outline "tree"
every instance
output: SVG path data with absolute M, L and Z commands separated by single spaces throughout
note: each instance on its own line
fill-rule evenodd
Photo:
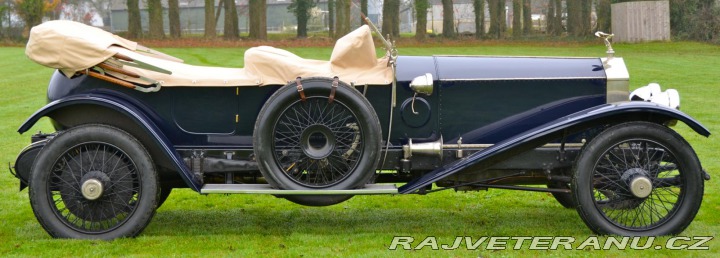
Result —
M 489 11 L 490 15 L 490 27 L 488 33 L 492 36 L 496 38 L 500 38 L 505 31 L 506 26 L 505 23 L 505 0 L 488 0 Z
M 335 0 L 336 7 L 336 14 L 335 29 L 334 36 L 337 38 L 341 37 L 350 32 L 350 0 Z
M 23 36 L 26 37 L 29 35 L 30 28 L 40 24 L 46 12 L 54 9 L 60 2 L 56 0 L 51 1 L 39 0 L 15 0 L 15 6 L 17 14 L 24 22 L 25 26 L 23 30 Z
M 442 0 L 443 10 L 443 37 L 450 38 L 455 37 L 455 30 L 454 21 L 455 23 L 454 14 L 454 8 L 453 0 Z
M 513 26 L 512 31 L 513 37 L 518 38 L 522 35 L 522 4 L 522 0 L 513 0 L 512 4 L 513 8 Z
M 530 34 L 533 28 L 532 13 L 532 7 L 531 0 L 523 0 L 523 34 L 526 35 Z
M 567 15 L 567 19 L 566 23 L 567 29 L 569 35 L 578 36 L 580 33 L 581 27 L 580 22 L 582 10 L 581 2 L 579 2 L 583 0 L 579 0 L 575 1 L 566 1 Z
M 611 25 L 611 0 L 597 0 L 596 4 L 597 16 L 597 31 L 609 32 Z
M 383 4 L 382 15 L 382 33 L 386 35 L 390 35 L 393 37 L 399 36 L 399 18 L 400 0 L 384 0 Z
M 249 0 L 249 37 L 251 38 L 265 40 L 263 39 L 267 39 L 267 6 L 265 0 Z M 234 1 L 230 0 L 230 1 L 234 7 Z M 237 12 L 235 12 L 235 16 L 237 17 Z M 227 1 L 225 5 L 228 5 Z
M 562 20 L 562 4 L 561 0 L 550 0 L 548 5 L 547 22 L 547 29 L 548 33 L 554 36 L 558 36 L 563 33 Z
M 307 23 L 311 15 L 310 12 L 312 8 L 316 6 L 315 2 L 312 0 L 293 0 L 291 4 L 286 8 L 296 16 L 297 22 L 297 38 L 303 38 L 307 37 Z
M 592 31 L 593 29 L 591 25 L 591 21 L 592 5 L 593 0 L 581 0 L 581 12 L 580 27 L 579 36 L 588 36 L 592 35 Z
M 367 16 L 368 14 L 368 0 L 360 0 L 360 10 L 362 14 Z M 360 24 L 365 24 L 365 22 L 361 15 L 360 20 Z M 426 0 L 420 0 L 423 1 L 428 1 Z
M 483 35 L 484 37 L 485 31 L 484 21 L 485 17 L 485 0 L 473 0 L 474 15 L 475 21 L 475 26 L 476 30 L 475 37 L 478 39 L 482 38 Z
M 214 8 L 215 8 L 214 0 L 205 0 L 205 5 L 204 9 L 205 13 L 205 17 L 204 33 L 204 37 L 207 38 L 212 38 L 216 37 L 216 19 L 214 12 L 215 12 Z
M 4 4 L 0 5 L 0 39 L 2 39 L 6 37 L 4 27 L 3 29 L 4 20 L 5 16 L 9 9 L 9 5 L 6 4 L 8 3 L 2 3 Z
M 127 0 L 128 14 L 128 38 L 142 38 L 142 32 L 141 19 L 139 5 L 139 0 Z
M 697 40 L 717 42 L 720 37 L 720 8 L 715 0 L 676 0 L 670 2 L 670 23 L 673 36 L 683 38 Z
M 225 11 L 225 27 L 223 27 L 223 37 L 230 40 L 240 38 L 240 32 L 238 28 L 238 24 L 237 7 L 235 4 L 235 0 L 220 0 L 225 1 L 224 5 Z M 252 12 L 250 15 L 251 24 L 250 22 L 250 32 L 252 38 Z M 252 1 L 250 1 L 251 7 L 252 9 Z
M 334 38 L 335 26 L 335 0 L 328 0 L 327 4 L 328 8 L 328 31 L 329 37 Z
M 591 4 L 592 0 L 578 0 L 576 1 L 566 1 L 568 17 L 567 18 L 567 25 L 568 33 L 573 36 L 582 37 L 590 35 L 591 29 L 590 22 Z
M 505 33 L 507 31 L 506 16 L 507 18 L 506 4 L 505 0 L 499 0 L 498 3 L 498 20 L 500 32 L 501 35 Z
M 427 10 L 429 6 L 428 0 L 415 0 L 416 28 L 415 39 L 421 40 L 426 37 L 427 25 Z
M 180 13 L 178 0 L 168 0 L 168 14 L 169 22 L 170 36 L 173 38 L 179 38 L 182 36 L 181 35 Z
M 147 0 L 147 5 L 149 17 L 149 29 L 148 33 L 150 38 L 160 39 L 165 37 L 164 31 L 163 18 L 163 8 L 160 0 Z

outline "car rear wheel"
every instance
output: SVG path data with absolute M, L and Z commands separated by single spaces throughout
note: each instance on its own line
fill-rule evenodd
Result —
M 373 175 L 379 161 L 381 134 L 379 121 L 372 107 L 361 93 L 340 81 L 333 98 L 331 92 L 332 78 L 308 78 L 302 80 L 304 100 L 299 93 L 295 82 L 278 89 L 267 101 L 258 116 L 254 132 L 254 149 L 262 174 L 271 185 L 279 189 L 305 190 L 352 189 L 363 187 Z M 289 200 L 303 205 L 322 206 L 335 204 L 348 199 L 352 196 L 298 196 L 288 195 L 283 197 Z
M 58 134 L 40 152 L 32 169 L 29 192 L 32 209 L 38 221 L 51 236 L 61 238 L 96 239 L 111 239 L 136 236 L 147 226 L 154 214 L 158 195 L 158 183 L 154 164 L 145 148 L 131 135 L 114 127 L 102 125 L 85 125 L 68 129 Z
M 688 226 L 698 212 L 702 199 L 704 185 L 700 163 L 694 151 L 682 137 L 667 127 L 651 123 L 641 122 L 632 122 L 610 127 L 591 141 L 583 151 L 577 161 L 575 174 L 571 185 L 577 204 L 577 212 L 589 228 L 599 234 L 609 234 L 631 236 L 642 236 L 671 235 L 680 233 Z

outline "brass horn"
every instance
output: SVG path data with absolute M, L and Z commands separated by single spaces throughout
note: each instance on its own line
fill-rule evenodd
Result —
M 408 159 L 414 155 L 425 155 L 436 156 L 442 159 L 443 157 L 443 140 L 442 135 L 437 141 L 431 142 L 413 144 L 412 139 L 408 139 L 408 144 L 404 145 L 403 146 L 404 159 Z

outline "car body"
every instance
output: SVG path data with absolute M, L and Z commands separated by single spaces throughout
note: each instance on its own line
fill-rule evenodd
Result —
M 57 68 L 48 85 L 48 104 L 30 116 L 18 129 L 24 134 L 42 117 L 50 117 L 57 133 L 34 135 L 32 144 L 21 152 L 14 167 L 22 188 L 29 186 L 33 207 L 40 223 L 55 237 L 110 239 L 138 235 L 173 188 L 190 188 L 202 194 L 223 193 L 272 194 L 300 204 L 315 206 L 333 205 L 358 194 L 424 194 L 442 189 L 479 190 L 494 188 L 550 192 L 566 207 L 574 207 L 592 230 L 600 234 L 647 235 L 677 234 L 686 228 L 699 208 L 705 174 L 690 145 L 668 127 L 679 120 L 703 136 L 711 133 L 697 121 L 677 109 L 680 100 L 676 92 L 644 88 L 630 96 L 628 71 L 622 58 L 613 57 L 609 41 L 607 58 L 446 56 L 398 56 L 393 46 L 386 45 L 387 56 L 376 59 L 369 28 L 364 26 L 343 39 L 362 48 L 345 50 L 346 59 L 336 59 L 339 42 L 330 61 L 305 60 L 280 50 L 264 47 L 247 50 L 245 70 L 228 70 L 180 65 L 174 60 L 152 51 L 105 46 L 110 53 L 84 69 Z M 200 74 L 196 71 L 221 74 L 225 72 L 245 73 L 234 82 Z M 648 221 L 638 224 L 614 213 L 634 210 Z M 106 59 L 125 72 L 98 66 Z M 666 207 L 662 214 L 653 214 L 653 208 Z M 126 164 L 122 169 L 110 168 L 111 163 Z M 54 26 L 80 26 L 63 23 Z

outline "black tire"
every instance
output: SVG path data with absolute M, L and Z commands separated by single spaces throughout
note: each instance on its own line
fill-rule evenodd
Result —
M 156 209 L 159 209 L 164 203 L 167 199 L 171 193 L 171 192 L 173 189 L 172 187 L 163 185 L 161 184 L 160 186 L 158 199 L 157 202 Z
M 68 129 L 60 133 L 49 142 L 38 155 L 32 170 L 29 193 L 31 206 L 38 221 L 50 235 L 57 238 L 100 239 L 107 240 L 138 235 L 149 223 L 154 214 L 158 195 L 158 182 L 155 167 L 149 154 L 139 141 L 127 133 L 114 127 L 102 125 L 84 125 Z
M 259 113 L 254 129 L 254 152 L 259 162 L 259 169 L 269 184 L 278 189 L 307 190 L 338 189 L 352 189 L 363 187 L 374 174 L 379 161 L 382 136 L 379 121 L 372 107 L 365 97 L 356 90 L 341 81 L 336 90 L 334 101 L 329 101 L 332 78 L 307 78 L 302 80 L 306 100 L 302 100 L 296 88 L 296 83 L 292 83 L 277 90 L 267 101 Z M 281 196 L 296 203 L 313 206 L 324 206 L 339 203 L 353 196 Z
M 689 225 L 699 210 L 702 200 L 704 184 L 700 162 L 691 146 L 679 135 L 669 128 L 656 124 L 644 122 L 631 122 L 610 127 L 587 144 L 577 161 L 573 181 L 571 185 L 578 206 L 577 211 L 587 226 L 596 233 L 629 236 L 654 236 L 679 234 Z
M 565 208 L 576 208 L 576 203 L 574 197 L 572 193 L 563 193 L 551 192 L 552 195 L 556 200 L 560 204 Z M 570 185 L 569 183 L 561 182 L 553 181 L 555 182 L 549 182 L 547 185 L 548 188 L 559 189 L 570 189 Z

